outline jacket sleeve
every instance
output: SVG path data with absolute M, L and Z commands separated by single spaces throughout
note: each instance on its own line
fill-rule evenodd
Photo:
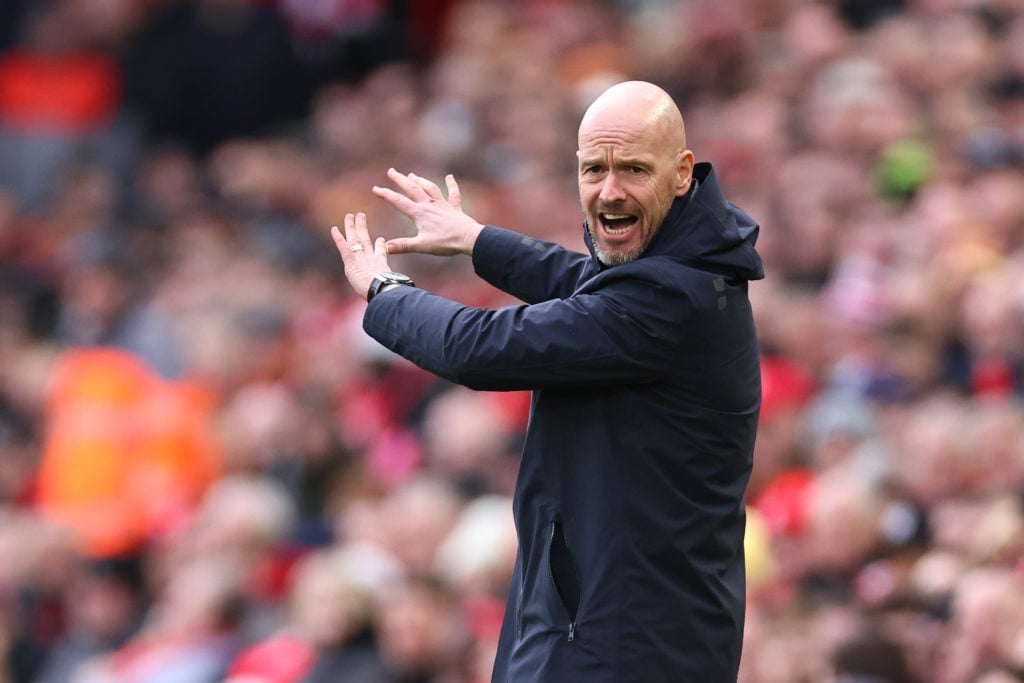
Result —
M 578 387 L 614 383 L 643 383 L 663 378 L 678 358 L 679 336 L 685 333 L 688 303 L 684 294 L 634 280 L 608 286 L 596 292 L 534 304 L 490 309 L 468 307 L 417 288 L 393 288 L 374 298 L 367 308 L 362 325 L 367 333 L 388 348 L 439 377 L 479 390 L 513 390 Z
M 582 275 L 590 264 L 590 258 L 584 254 L 570 251 L 555 243 L 540 240 L 501 228 L 487 225 L 475 244 L 472 258 L 475 271 L 485 281 L 520 300 L 531 304 L 558 298 L 566 298 L 573 292 Z

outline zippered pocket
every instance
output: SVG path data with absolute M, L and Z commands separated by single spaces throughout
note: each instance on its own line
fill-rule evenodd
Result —
M 576 623 L 580 599 L 580 583 L 577 568 L 565 540 L 561 524 L 555 520 L 551 525 L 548 557 L 549 561 L 549 574 L 558 600 L 564 611 L 568 621 L 568 639 L 571 643 L 575 639 Z

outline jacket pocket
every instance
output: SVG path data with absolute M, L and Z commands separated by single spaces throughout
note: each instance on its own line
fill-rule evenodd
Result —
M 577 615 L 580 601 L 580 583 L 577 568 L 565 540 L 561 524 L 555 520 L 551 525 L 551 532 L 549 544 L 549 573 L 557 597 L 567 617 L 569 633 L 568 640 L 573 641 L 575 637 Z

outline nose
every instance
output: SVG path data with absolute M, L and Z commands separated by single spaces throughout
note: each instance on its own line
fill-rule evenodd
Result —
M 603 181 L 599 198 L 604 204 L 611 204 L 625 199 L 626 196 L 623 187 L 615 173 L 608 173 Z

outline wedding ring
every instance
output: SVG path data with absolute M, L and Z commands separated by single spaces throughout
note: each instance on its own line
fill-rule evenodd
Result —
M 354 244 L 351 248 L 352 251 L 362 251 L 364 247 L 360 244 Z

